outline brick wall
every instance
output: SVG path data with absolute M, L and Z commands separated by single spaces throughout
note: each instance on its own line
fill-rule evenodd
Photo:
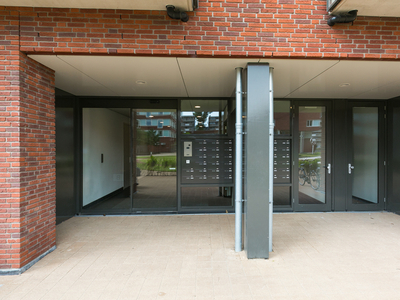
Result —
M 0 269 L 13 269 L 22 267 L 48 250 L 55 245 L 55 120 L 54 97 L 54 72 L 29 58 L 19 51 L 18 15 L 13 12 L 3 10 L 0 14 L 0 165 Z
M 19 167 L 20 193 L 19 197 L 21 230 L 21 241 L 20 261 L 15 261 L 22 266 L 45 252 L 55 245 L 55 226 L 56 222 L 55 205 L 55 183 L 56 177 L 55 168 L 55 75 L 53 71 L 20 53 L 20 89 L 19 114 L 19 143 L 16 158 Z
M 354 24 L 338 24 L 331 28 L 327 24 L 326 1 L 296 0 L 200 0 L 200 7 L 194 12 L 189 12 L 190 20 L 186 23 L 169 19 L 164 11 L 100 10 L 95 9 L 21 8 L 4 7 L 0 9 L 7 10 L 20 15 L 21 51 L 32 53 L 36 52 L 49 53 L 76 53 L 148 55 L 246 57 L 340 58 L 361 59 L 399 59 L 400 51 L 400 18 L 358 17 Z

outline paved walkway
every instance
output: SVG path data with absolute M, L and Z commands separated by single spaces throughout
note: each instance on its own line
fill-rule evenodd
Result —
M 0 276 L 0 299 L 86 299 L 125 299 L 224 300 L 342 299 L 400 299 L 400 215 L 380 213 L 303 213 L 274 215 L 274 249 L 269 260 L 258 259 L 247 260 L 244 252 L 234 253 L 234 215 L 117 216 L 113 217 L 75 217 L 57 226 L 57 249 L 20 276 Z

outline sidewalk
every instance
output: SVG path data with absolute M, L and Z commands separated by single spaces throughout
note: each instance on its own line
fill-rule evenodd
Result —
M 57 225 L 57 249 L 20 276 L 0 276 L 0 299 L 86 299 L 125 299 L 224 300 L 340 299 L 400 299 L 400 216 L 384 212 L 372 213 L 302 213 L 274 215 L 274 249 L 269 260 L 248 260 L 244 252 L 234 253 L 234 216 L 230 214 L 222 215 L 115 216 L 111 217 L 75 217 Z

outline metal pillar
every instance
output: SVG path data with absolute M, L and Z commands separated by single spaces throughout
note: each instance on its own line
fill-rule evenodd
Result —
M 274 145 L 274 113 L 273 80 L 273 68 L 269 67 L 269 86 L 270 90 L 269 101 L 269 167 L 269 184 L 268 182 L 269 188 L 269 251 L 272 252 L 272 245 L 273 211 L 273 175 L 274 149 L 273 151 Z
M 270 129 L 270 117 L 271 103 L 270 72 L 268 64 L 258 63 L 255 64 L 249 63 L 246 69 L 246 80 L 244 84 L 246 95 L 244 105 L 246 112 L 246 126 L 245 147 L 246 163 L 244 167 L 246 176 L 244 188 L 246 192 L 244 202 L 244 248 L 246 252 L 247 258 L 269 258 L 271 224 L 270 219 L 272 202 L 270 202 L 271 184 L 271 170 L 274 164 L 270 162 L 269 149 L 274 147 L 270 142 L 273 135 L 269 135 Z
M 235 155 L 235 251 L 238 252 L 242 251 L 242 156 L 243 134 L 242 111 L 242 68 L 238 67 L 236 70 L 236 126 Z

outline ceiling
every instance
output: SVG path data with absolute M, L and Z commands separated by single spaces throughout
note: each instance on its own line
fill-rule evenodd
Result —
M 229 97 L 233 95 L 236 81 L 235 67 L 246 67 L 247 62 L 260 63 L 269 63 L 274 69 L 274 98 L 322 98 L 345 99 L 389 99 L 400 95 L 400 62 L 383 61 L 315 60 L 275 59 L 229 59 L 207 58 L 138 57 L 107 56 L 30 55 L 30 57 L 56 71 L 56 87 L 78 96 L 117 96 L 150 97 Z
M 363 16 L 377 16 L 396 17 L 400 16 L 400 9 L 399 0 L 335 0 L 330 0 L 330 3 L 338 2 L 337 6 L 332 10 L 332 14 L 336 14 L 340 12 L 348 12 L 352 10 L 358 10 L 358 15 Z
M 0 0 L 0 5 L 9 6 L 45 7 L 52 7 L 63 8 L 67 7 L 80 8 L 114 9 L 122 9 L 145 10 L 166 10 L 166 5 L 173 5 L 177 8 L 187 11 L 193 11 L 193 0 L 67 0 L 69 1 L 61 0 Z

